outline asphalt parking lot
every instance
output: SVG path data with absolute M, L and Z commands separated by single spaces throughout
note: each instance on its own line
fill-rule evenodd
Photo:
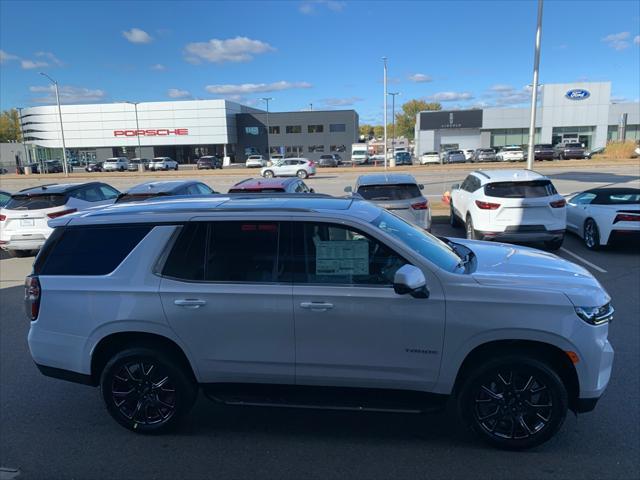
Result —
M 0 467 L 19 470 L 19 479 L 46 478 L 296 478 L 446 478 L 625 479 L 640 478 L 640 251 L 636 244 L 594 252 L 588 251 L 577 237 L 569 234 L 559 255 L 583 266 L 593 273 L 612 296 L 617 313 L 610 329 L 610 340 L 617 352 L 610 386 L 594 412 L 578 416 L 569 415 L 560 433 L 548 443 L 530 451 L 517 453 L 493 450 L 457 426 L 451 414 L 407 415 L 232 407 L 218 406 L 201 397 L 183 427 L 173 434 L 158 437 L 134 435 L 117 425 L 107 414 L 97 389 L 49 379 L 41 375 L 31 361 L 26 342 L 29 324 L 22 311 L 22 283 L 34 258 L 0 258 Z M 586 172 L 558 167 L 546 169 L 561 193 L 570 193 L 598 185 L 613 184 L 637 185 L 640 178 L 636 169 L 627 166 Z M 414 174 L 425 186 L 425 192 L 438 198 L 446 186 L 465 177 L 465 170 L 430 172 L 422 168 Z M 317 191 L 338 194 L 357 174 L 339 175 L 328 172 L 308 181 Z M 203 177 L 207 183 L 222 192 L 237 180 L 233 175 Z M 432 228 L 436 235 L 461 236 L 465 233 L 441 221 Z M 131 179 L 124 178 L 108 182 L 122 190 Z M 0 479 L 15 477 L 9 470 L 0 473 Z M 13 189 L 3 181 L 3 188 Z

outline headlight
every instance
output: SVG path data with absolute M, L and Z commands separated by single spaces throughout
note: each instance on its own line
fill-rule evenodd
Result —
M 588 323 L 594 325 L 600 325 L 612 321 L 614 310 L 610 303 L 600 307 L 575 307 L 576 314 L 583 320 Z

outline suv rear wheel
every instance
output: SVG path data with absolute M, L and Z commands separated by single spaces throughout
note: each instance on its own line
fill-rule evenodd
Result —
M 269 170 L 266 170 L 263 174 L 264 177 L 267 178 L 273 178 L 274 176 L 274 175 L 273 171 Z
M 297 173 L 298 178 L 305 179 L 308 177 L 308 173 L 304 170 L 300 169 Z
M 467 216 L 466 223 L 465 221 L 466 238 L 469 239 L 473 240 L 477 239 L 476 231 L 475 231 L 473 222 L 471 216 Z
M 453 228 L 458 227 L 460 223 L 456 215 L 455 216 L 455 211 L 453 205 L 453 203 L 450 196 L 450 224 Z
M 565 419 L 568 406 L 568 397 L 566 389 L 557 373 L 546 364 L 527 356 L 514 354 L 489 361 L 473 369 L 464 380 L 457 399 L 458 415 L 463 422 L 486 441 L 500 448 L 515 450 L 530 448 L 543 443 L 549 439 L 558 431 Z
M 107 363 L 102 373 L 100 382 L 102 394 L 108 411 L 117 422 L 130 430 L 141 433 L 162 433 L 174 427 L 184 415 L 189 412 L 197 396 L 197 386 L 170 353 L 150 348 L 129 348 L 114 355 Z

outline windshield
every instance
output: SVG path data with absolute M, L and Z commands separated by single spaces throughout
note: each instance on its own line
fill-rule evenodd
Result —
M 436 155 L 437 157 L 438 153 L 439 152 L 426 152 L 422 155 Z
M 450 156 L 451 155 L 454 154 L 463 154 L 463 152 L 459 150 L 453 150 L 449 151 Z
M 512 152 L 518 152 L 522 151 L 522 149 L 518 147 L 506 147 L 508 148 L 504 148 L 503 151 Z
M 159 192 L 157 193 L 133 194 L 123 194 L 117 198 L 116 203 L 131 202 L 136 202 L 160 196 L 166 196 L 169 194 L 165 192 Z
M 582 148 L 582 144 L 578 143 L 569 143 L 565 145 L 567 146 L 565 147 L 572 148 Z
M 356 155 L 363 156 L 367 154 L 367 152 L 363 150 L 357 150 L 353 151 L 352 155 Z
M 409 248 L 413 250 L 423 257 L 446 271 L 453 272 L 457 270 L 461 258 L 455 253 L 453 249 L 439 239 L 416 226 L 411 225 L 400 218 L 387 211 L 383 211 L 378 217 L 371 222 L 375 226 L 399 240 Z
M 9 209 L 32 210 L 44 209 L 56 207 L 64 205 L 66 201 L 65 195 L 61 194 L 50 194 L 34 195 L 16 194 L 18 195 L 13 195 L 4 208 Z
M 367 200 L 377 201 L 394 200 L 403 200 L 415 198 L 421 196 L 420 190 L 416 184 L 387 184 L 383 185 L 364 185 L 359 187 L 357 193 Z
M 488 153 L 492 154 L 495 153 L 494 150 L 490 149 L 485 149 L 481 150 L 481 153 Z
M 517 182 L 503 182 L 491 183 L 484 186 L 486 196 L 505 198 L 530 198 L 550 196 L 558 193 L 550 180 L 538 180 L 537 181 Z

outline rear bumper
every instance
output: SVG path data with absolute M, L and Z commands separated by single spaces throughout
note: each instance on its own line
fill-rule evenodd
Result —
M 42 374 L 49 377 L 63 380 L 75 383 L 92 386 L 97 386 L 97 382 L 95 382 L 91 375 L 88 375 L 72 371 L 63 369 L 46 366 L 36 363 L 37 367 Z
M 14 240 L 10 240 L 5 243 L 0 244 L 0 249 L 7 251 L 19 251 L 34 250 L 38 250 L 45 244 L 46 238 L 42 235 L 37 237 L 39 238 Z
M 565 230 L 542 230 L 528 231 L 524 230 L 518 231 L 516 230 L 512 231 L 506 230 L 501 232 L 481 231 L 476 231 L 477 238 L 484 240 L 496 240 L 510 242 L 538 242 L 559 240 L 563 238 L 565 234 Z

